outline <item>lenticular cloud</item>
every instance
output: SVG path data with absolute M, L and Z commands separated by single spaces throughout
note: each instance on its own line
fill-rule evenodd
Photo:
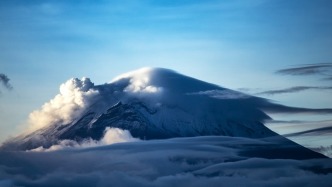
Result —
M 138 93 L 155 93 L 160 92 L 164 89 L 161 87 L 159 87 L 152 85 L 151 74 L 155 73 L 153 68 L 143 68 L 141 69 L 123 74 L 115 78 L 112 82 L 114 82 L 118 81 L 122 79 L 129 79 L 129 83 L 127 87 L 125 87 L 123 91 L 125 92 Z
M 100 93 L 95 89 L 94 90 L 94 85 L 89 78 L 83 78 L 81 79 L 73 78 L 64 83 L 60 87 L 60 93 L 51 100 L 43 105 L 40 110 L 33 111 L 29 116 L 29 130 L 32 131 L 50 125 L 58 124 L 59 123 L 64 124 L 68 124 L 78 116 L 82 114 L 85 110 L 92 102 L 93 98 Z

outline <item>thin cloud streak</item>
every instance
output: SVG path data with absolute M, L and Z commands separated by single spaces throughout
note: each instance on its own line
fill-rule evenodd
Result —
M 284 135 L 293 133 L 297 133 L 321 128 L 332 127 L 332 121 L 330 118 L 329 120 L 325 120 L 321 121 L 320 120 L 316 121 L 311 121 L 291 120 L 266 120 L 264 124 L 272 130 L 278 133 L 279 134 Z
M 330 81 L 332 80 L 332 63 L 320 63 L 316 64 L 313 64 L 301 65 L 297 67 L 293 68 L 289 68 L 283 69 L 276 71 L 277 74 L 287 75 L 298 76 L 305 76 L 314 75 L 322 77 L 321 80 Z
M 294 93 L 309 90 L 332 90 L 332 87 L 328 86 L 294 86 L 296 87 L 284 88 L 286 89 L 271 90 L 260 92 L 255 94 L 260 95 L 273 95 L 277 94 Z
M 323 80 L 327 80 L 332 81 L 332 75 L 330 76 L 323 79 Z
M 283 136 L 289 137 L 293 136 L 306 135 L 320 135 L 330 133 L 332 132 L 332 126 L 328 127 L 325 127 L 319 128 L 308 130 L 303 131 L 294 133 L 286 134 Z
M 268 113 L 281 114 L 314 114 L 325 115 L 332 114 L 332 108 L 324 108 L 316 109 L 308 108 L 294 107 L 277 104 L 271 103 L 269 103 L 259 108 Z
M 300 67 L 282 69 L 277 71 L 276 73 L 280 74 L 289 75 L 323 75 L 327 72 L 330 72 L 332 69 L 332 63 L 321 63 L 317 64 L 310 64 L 299 66 Z

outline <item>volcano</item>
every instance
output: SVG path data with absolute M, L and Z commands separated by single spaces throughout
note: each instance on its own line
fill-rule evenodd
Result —
M 47 103 L 43 105 L 41 109 L 31 113 L 29 118 L 30 130 L 26 133 L 5 142 L 0 149 L 7 150 L 29 150 L 41 147 L 48 148 L 63 140 L 72 140 L 81 142 L 87 139 L 98 140 L 102 139 L 106 128 L 115 128 L 129 131 L 132 136 L 141 140 L 162 139 L 181 137 L 212 136 L 240 137 L 258 139 L 274 137 L 283 138 L 263 125 L 264 121 L 271 118 L 261 109 L 272 104 L 268 100 L 239 92 L 183 75 L 171 70 L 160 68 L 144 68 L 115 77 L 111 82 L 100 85 L 94 85 L 89 78 L 71 79 L 60 86 L 60 93 Z

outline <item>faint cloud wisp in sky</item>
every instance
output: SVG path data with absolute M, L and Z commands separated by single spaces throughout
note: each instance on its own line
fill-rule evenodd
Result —
M 332 80 L 332 63 L 320 63 L 316 64 L 311 64 L 303 65 L 293 68 L 289 68 L 278 70 L 276 73 L 280 74 L 289 75 L 303 76 L 308 75 L 317 75 L 324 76 L 323 80 Z
M 0 73 L 0 82 L 5 88 L 9 90 L 13 89 L 12 85 L 9 83 L 10 80 L 7 75 L 3 74 L 4 73 Z M 1 89 L 0 92 L 1 94 Z
M 277 94 L 294 93 L 309 90 L 332 90 L 332 87 L 326 86 L 296 86 L 292 87 L 283 89 L 270 90 L 257 93 L 257 95 L 273 95 Z

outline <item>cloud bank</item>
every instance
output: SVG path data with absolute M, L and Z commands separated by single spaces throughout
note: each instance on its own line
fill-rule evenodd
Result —
M 106 186 L 117 186 L 121 187 L 132 186 L 144 187 L 155 186 L 208 186 L 212 187 L 229 186 L 320 186 L 329 186 L 332 182 L 332 161 L 328 159 L 293 160 L 289 149 L 281 144 L 264 140 L 257 140 L 244 138 L 218 137 L 209 137 L 181 138 L 165 140 L 123 143 L 91 148 L 84 148 L 47 152 L 0 152 L 0 185 L 5 187 L 20 186 L 32 187 L 39 186 L 78 186 L 82 187 L 89 186 L 101 187 Z M 278 158 L 278 153 L 284 154 L 286 158 Z
M 58 142 L 58 144 L 53 145 L 48 148 L 40 147 L 30 150 L 26 150 L 29 151 L 37 152 L 46 151 L 53 151 L 67 149 L 79 148 L 96 147 L 113 144 L 115 143 L 130 142 L 139 141 L 139 139 L 135 138 L 132 137 L 129 131 L 120 129 L 118 128 L 112 128 L 108 127 L 105 129 L 104 136 L 99 140 L 94 140 L 90 138 L 79 142 L 72 140 L 62 140 Z

